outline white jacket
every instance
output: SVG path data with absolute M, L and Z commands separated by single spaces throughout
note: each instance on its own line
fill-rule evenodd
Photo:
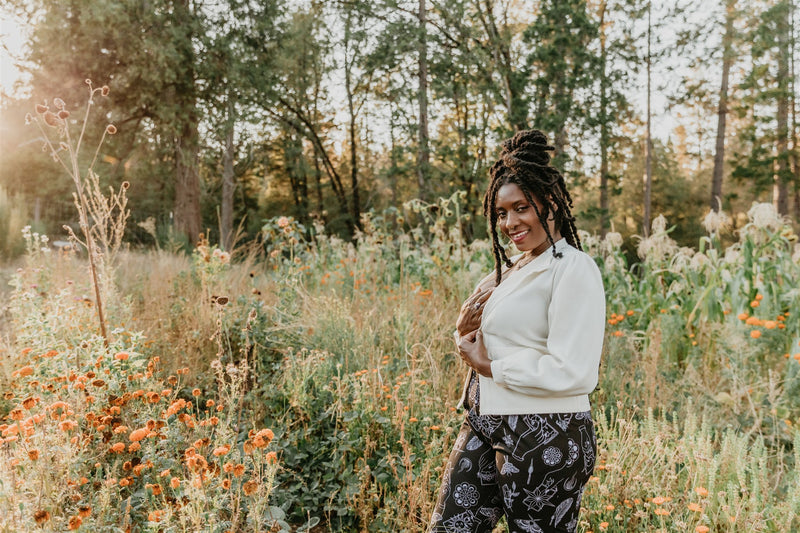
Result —
M 588 395 L 596 387 L 605 329 L 605 298 L 600 271 L 591 256 L 572 247 L 563 238 L 556 242 L 556 249 L 564 255 L 559 259 L 554 257 L 550 248 L 502 281 L 484 305 L 480 330 L 491 362 L 492 378 L 480 376 L 480 414 L 505 415 L 577 412 L 590 410 Z

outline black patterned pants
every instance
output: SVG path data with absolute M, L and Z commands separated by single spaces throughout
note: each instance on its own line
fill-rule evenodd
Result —
M 596 454 L 596 442 L 590 412 L 494 416 L 478 414 L 471 408 L 456 440 L 444 473 L 439 495 L 428 533 L 490 533 L 502 515 L 506 516 L 510 532 L 540 533 L 559 532 L 573 533 L 576 529 L 583 488 L 593 472 Z

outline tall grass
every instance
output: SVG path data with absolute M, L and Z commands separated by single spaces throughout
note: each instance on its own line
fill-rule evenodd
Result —
M 53 257 L 32 247 L 27 264 L 16 276 L 10 303 L 14 336 L 4 344 L 3 388 L 10 390 L 0 407 L 5 420 L 0 473 L 0 527 L 34 523 L 36 510 L 48 510 L 52 529 L 64 528 L 80 510 L 73 493 L 93 507 L 83 524 L 111 531 L 128 524 L 135 530 L 209 530 L 258 531 L 262 524 L 318 531 L 422 531 L 428 519 L 444 462 L 463 416 L 455 410 L 464 372 L 450 337 L 460 303 L 493 262 L 487 242 L 463 243 L 459 230 L 458 194 L 431 206 L 418 203 L 367 218 L 357 246 L 282 216 L 264 224 L 264 254 L 238 252 L 231 257 L 203 241 L 189 258 L 160 251 L 120 254 L 110 321 L 116 343 L 108 357 L 91 331 L 91 314 L 81 297 L 87 288 L 73 272 L 85 267 L 74 257 Z M 601 459 L 584 498 L 580 531 L 794 531 L 799 527 L 800 359 L 800 271 L 797 238 L 788 224 L 759 204 L 734 245 L 722 247 L 717 226 L 692 250 L 675 247 L 664 220 L 640 246 L 642 260 L 631 268 L 623 253 L 619 236 L 583 240 L 603 271 L 609 314 L 600 385 L 593 396 Z M 127 351 L 149 376 L 166 409 L 180 398 L 192 402 L 194 429 L 178 418 L 163 418 L 146 402 L 128 401 L 117 416 L 126 429 L 105 439 L 86 415 L 126 394 L 120 387 L 134 370 L 113 358 L 117 351 Z M 43 398 L 37 405 L 51 406 L 57 397 L 71 405 L 78 427 L 65 433 L 56 423 L 35 424 L 31 442 L 9 431 L 28 396 Z M 241 485 L 226 489 L 224 462 L 208 452 L 226 445 L 264 490 L 258 503 Z M 136 450 L 121 458 L 107 448 L 149 420 L 166 422 Z M 181 473 L 179 497 L 156 474 L 129 475 L 123 467 L 134 458 Z M 100 484 L 94 493 L 84 485 L 45 499 L 40 489 L 61 476 Z M 255 435 L 246 428 L 272 428 L 271 459 L 246 455 Z M 189 448 L 204 456 L 209 476 L 200 492 L 190 490 L 196 472 L 187 464 Z M 104 388 L 74 388 L 89 371 L 102 376 Z M 108 488 L 108 479 L 131 477 L 136 489 Z M 75 368 L 75 351 L 100 368 Z M 151 489 L 157 482 L 172 500 L 156 498 Z M 63 448 L 75 435 L 83 445 L 67 453 Z M 199 405 L 225 405 L 219 414 L 198 409 Z M 199 424 L 214 415 L 219 419 L 213 430 Z M 43 454 L 35 461 L 26 453 L 32 445 Z M 203 454 L 195 441 L 209 438 Z M 43 455 L 57 467 L 41 468 Z M 40 387 L 62 377 L 45 393 Z

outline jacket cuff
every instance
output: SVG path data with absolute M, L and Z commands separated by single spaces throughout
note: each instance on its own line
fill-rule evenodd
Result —
M 504 371 L 502 363 L 502 360 L 494 360 L 491 364 L 492 379 L 497 385 L 508 388 L 504 378 Z

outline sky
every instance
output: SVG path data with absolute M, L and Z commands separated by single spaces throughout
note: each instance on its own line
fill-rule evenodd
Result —
M 25 35 L 17 21 L 4 10 L 0 10 L 0 92 L 12 96 L 14 83 L 20 79 L 22 75 L 15 65 L 13 58 L 21 53 L 25 40 Z

